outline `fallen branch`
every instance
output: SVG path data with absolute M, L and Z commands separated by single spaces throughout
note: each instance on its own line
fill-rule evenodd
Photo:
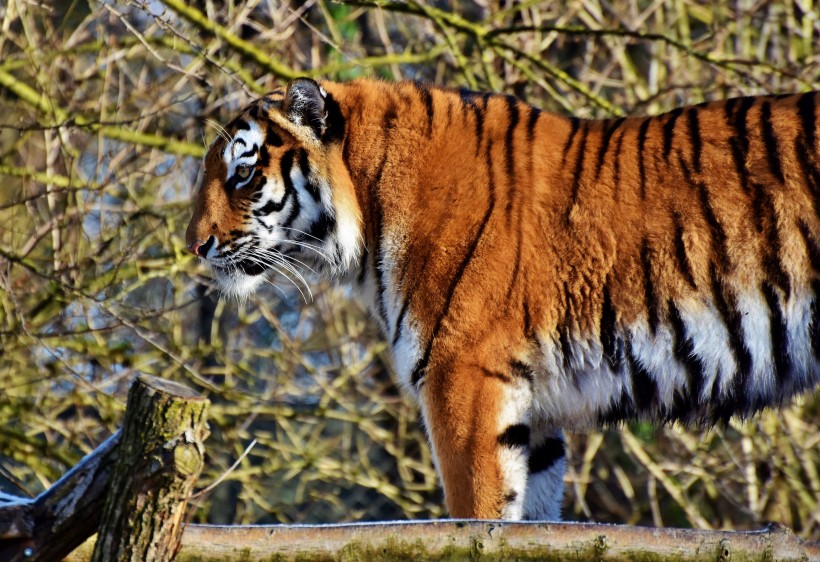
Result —
M 16 501 L 5 501 L 0 504 L 0 560 L 6 561 L 31 560 L 59 560 L 78 546 L 97 530 L 105 499 L 105 494 L 121 433 L 117 431 L 47 490 L 34 499 L 21 498 Z
M 179 560 L 219 561 L 260 560 L 397 560 L 596 560 L 619 561 L 631 560 L 720 561 L 797 561 L 820 560 L 820 543 L 800 539 L 784 526 L 772 525 L 764 530 L 749 532 L 721 532 L 685 529 L 663 529 L 596 524 L 443 520 L 433 521 L 327 525 L 235 526 L 190 525 L 185 530 Z M 65 560 L 72 562 L 87 562 L 91 546 L 86 544 Z

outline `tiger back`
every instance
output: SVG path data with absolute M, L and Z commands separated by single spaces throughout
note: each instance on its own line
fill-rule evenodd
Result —
M 191 250 L 211 263 L 218 283 L 228 294 L 247 295 L 273 270 L 292 274 L 302 263 L 354 289 L 369 307 L 390 346 L 400 383 L 419 403 L 451 514 L 457 517 L 559 519 L 564 461 L 562 428 L 582 429 L 634 418 L 706 425 L 781 404 L 820 381 L 820 245 L 817 93 L 727 100 L 678 109 L 657 117 L 581 121 L 544 112 L 510 96 L 459 91 L 410 82 L 394 84 L 366 80 L 343 84 L 300 79 L 250 105 L 210 147 L 186 240 Z

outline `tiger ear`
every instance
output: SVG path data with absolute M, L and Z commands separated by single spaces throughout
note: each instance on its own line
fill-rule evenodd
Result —
M 284 111 L 288 119 L 296 125 L 309 126 L 317 137 L 321 137 L 327 127 L 326 122 L 327 115 L 325 107 L 325 98 L 327 94 L 321 86 L 313 80 L 308 78 L 298 78 L 288 83 L 284 104 Z

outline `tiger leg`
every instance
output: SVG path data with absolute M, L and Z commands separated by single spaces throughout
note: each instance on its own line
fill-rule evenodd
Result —
M 494 372 L 472 365 L 440 369 L 428 368 L 419 396 L 437 467 L 443 483 L 446 502 L 451 517 L 493 519 L 500 518 L 518 520 L 524 516 L 524 497 L 527 481 L 527 464 L 530 435 L 531 390 L 528 380 Z
M 530 442 L 530 452 L 528 464 L 528 478 L 524 508 L 525 519 L 536 520 L 557 521 L 561 519 L 561 512 L 564 488 L 563 478 L 566 467 L 565 445 L 562 431 L 548 426 L 536 419 L 533 424 Z

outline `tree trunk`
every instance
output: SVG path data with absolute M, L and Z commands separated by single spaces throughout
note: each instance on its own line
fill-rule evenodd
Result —
M 186 502 L 204 464 L 204 449 L 202 443 L 207 435 L 206 413 L 208 401 L 182 385 L 154 377 L 140 375 L 134 382 L 129 392 L 122 438 L 110 482 L 93 560 L 99 562 L 141 560 L 166 561 L 174 558 L 181 539 Z

